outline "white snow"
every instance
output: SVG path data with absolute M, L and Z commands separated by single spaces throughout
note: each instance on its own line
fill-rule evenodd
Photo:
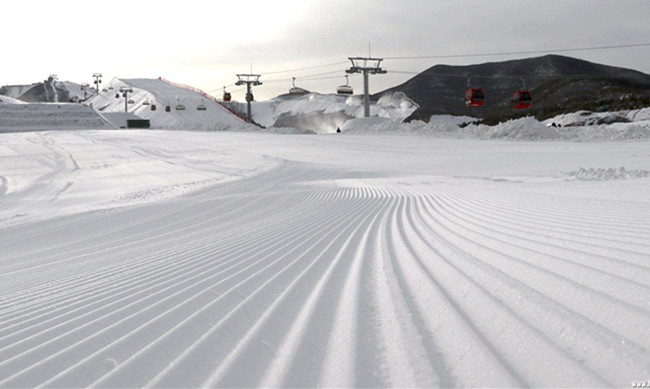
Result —
M 0 134 L 0 387 L 626 387 L 650 374 L 650 139 L 607 141 L 616 128 L 598 125 L 563 134 L 564 126 L 545 136 L 546 125 L 524 118 L 492 128 L 481 126 L 458 127 L 455 119 L 403 124 L 377 118 L 352 120 L 342 135 L 284 135 L 255 132 L 126 130 L 60 131 Z M 599 135 L 586 139 L 589 128 Z

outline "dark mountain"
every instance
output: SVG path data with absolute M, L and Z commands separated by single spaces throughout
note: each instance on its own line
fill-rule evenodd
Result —
M 402 84 L 371 96 L 375 100 L 385 93 L 402 91 L 421 106 L 409 119 L 427 120 L 433 114 L 465 115 L 482 118 L 488 124 L 522 116 L 532 115 L 541 120 L 563 113 L 585 110 L 595 111 L 639 108 L 650 105 L 650 75 L 632 70 L 598 64 L 574 58 L 556 55 L 548 55 L 541 57 L 464 66 L 435 65 Z M 477 108 L 466 108 L 464 101 L 464 92 L 467 87 L 467 75 L 471 75 L 472 86 L 482 88 L 486 94 L 484 106 Z M 533 98 L 533 108 L 521 110 L 513 109 L 510 102 L 512 93 L 522 88 L 522 77 Z

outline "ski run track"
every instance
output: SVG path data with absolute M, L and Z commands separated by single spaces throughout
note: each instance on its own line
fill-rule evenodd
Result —
M 503 142 L 381 136 L 296 136 L 241 133 L 205 133 L 150 131 L 66 131 L 40 134 L 5 134 L 0 149 L 3 163 L 19 158 L 5 150 L 27 138 L 60 155 L 38 163 L 45 169 L 24 191 L 52 193 L 50 218 L 44 205 L 40 217 L 0 228 L 0 387 L 504 387 L 626 387 L 650 377 L 650 178 L 644 177 L 615 181 L 580 181 L 561 173 L 587 168 L 649 169 L 649 143 Z M 211 182 L 174 196 L 147 200 L 147 189 L 139 202 L 61 215 L 55 210 L 83 173 L 101 175 L 102 167 L 90 163 L 94 146 L 107 155 L 121 152 L 126 164 L 159 163 L 191 172 L 226 177 L 201 159 L 209 142 L 247 162 L 255 169 L 234 179 Z M 10 186 L 18 178 L 2 177 L 0 208 L 4 215 L 20 207 L 21 193 Z

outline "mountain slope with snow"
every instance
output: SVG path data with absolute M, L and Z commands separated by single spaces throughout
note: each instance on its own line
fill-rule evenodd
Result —
M 149 119 L 151 123 L 151 128 L 182 130 L 210 131 L 223 130 L 245 125 L 245 122 L 214 101 L 193 90 L 173 85 L 161 79 L 113 79 L 110 84 L 110 89 L 101 92 L 86 102 L 101 112 L 125 112 L 125 99 L 119 92 L 120 87 L 130 87 L 134 91 L 127 96 L 133 102 L 127 104 L 128 112 L 135 114 L 144 119 Z M 206 110 L 198 110 L 199 106 L 204 106 Z M 169 113 L 165 110 L 169 106 Z

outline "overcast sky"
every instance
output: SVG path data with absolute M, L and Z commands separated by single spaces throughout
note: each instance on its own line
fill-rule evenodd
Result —
M 296 84 L 310 90 L 327 93 L 344 83 L 345 62 L 349 56 L 367 56 L 370 41 L 373 57 L 460 55 L 541 50 L 551 53 L 554 49 L 650 43 L 650 0 L 246 0 L 242 1 L 200 0 L 167 1 L 23 0 L 2 2 L 0 85 L 26 84 L 43 80 L 50 74 L 57 74 L 60 80 L 91 82 L 92 72 L 103 72 L 105 84 L 114 77 L 131 78 L 154 78 L 160 76 L 219 94 L 221 87 L 235 83 L 237 73 L 260 73 L 263 84 L 253 89 L 257 99 L 269 99 L 291 88 L 291 76 L 297 77 Z M 460 65 L 543 55 L 544 54 L 407 60 L 385 60 L 382 66 L 389 74 L 370 77 L 371 93 L 402 83 L 412 76 L 391 71 L 418 72 L 440 63 Z M 650 46 L 560 53 L 599 63 L 630 68 L 650 74 Z M 350 81 L 358 93 L 362 89 L 362 77 L 355 74 Z M 235 98 L 243 101 L 243 92 L 231 85 Z

